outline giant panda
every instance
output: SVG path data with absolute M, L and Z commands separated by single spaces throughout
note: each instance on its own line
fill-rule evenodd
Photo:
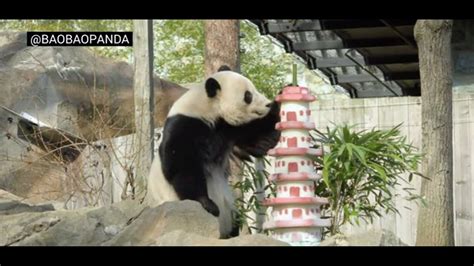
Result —
M 257 157 L 262 156 L 277 144 L 281 133 L 275 129 L 275 125 L 279 120 L 279 105 L 275 101 L 271 101 L 258 91 L 250 80 L 242 75 L 232 71 L 225 67 L 221 67 L 219 71 L 207 78 L 202 86 L 193 88 L 182 95 L 172 106 L 166 119 L 158 149 L 158 155 L 153 161 L 148 178 L 148 191 L 147 196 L 150 203 L 159 204 L 168 201 L 183 200 L 187 199 L 198 201 L 205 210 L 219 218 L 220 238 L 227 238 L 237 236 L 240 232 L 234 222 L 234 197 L 227 178 L 229 174 L 229 159 L 235 154 L 240 155 L 244 160 L 248 154 Z

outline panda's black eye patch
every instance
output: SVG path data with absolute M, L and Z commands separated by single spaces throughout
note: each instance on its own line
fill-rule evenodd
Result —
M 245 103 L 250 104 L 252 102 L 252 98 L 253 96 L 251 92 L 250 91 L 246 91 L 244 95 L 244 99 Z

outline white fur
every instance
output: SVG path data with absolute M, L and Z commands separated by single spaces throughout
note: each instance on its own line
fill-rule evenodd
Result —
M 179 98 L 173 105 L 168 114 L 168 117 L 178 114 L 181 114 L 200 119 L 212 125 L 218 118 L 222 117 L 227 123 L 237 126 L 265 116 L 269 112 L 270 108 L 266 106 L 271 101 L 258 91 L 250 80 L 240 74 L 230 71 L 222 71 L 210 76 L 217 80 L 221 87 L 216 96 L 212 98 L 207 97 L 205 87 L 205 83 L 188 91 Z M 251 104 L 246 104 L 243 99 L 245 91 L 251 91 L 253 98 Z
M 270 108 L 265 106 L 271 102 L 271 101 L 258 91 L 250 80 L 243 76 L 237 73 L 229 71 L 222 71 L 224 72 L 219 72 L 212 76 L 220 84 L 221 88 L 216 97 L 217 102 L 219 103 L 217 113 L 228 123 L 232 125 L 237 126 L 265 116 L 269 112 Z M 246 90 L 252 93 L 253 97 L 251 104 L 245 103 L 243 99 Z
M 147 192 L 147 199 L 148 203 L 152 206 L 156 206 L 169 201 L 175 201 L 180 200 L 171 184 L 167 181 L 162 171 L 160 159 L 158 155 L 153 161 L 148 178 L 147 187 L 148 185 Z
M 189 90 L 180 97 L 173 105 L 168 113 L 168 117 L 170 117 L 179 114 L 200 119 L 210 124 L 214 124 L 214 123 L 219 117 L 217 102 L 212 99 L 209 99 L 204 88 L 196 89 Z

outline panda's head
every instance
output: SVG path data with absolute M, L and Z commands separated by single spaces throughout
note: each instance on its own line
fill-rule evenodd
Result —
M 210 101 L 214 102 L 216 108 L 217 108 L 219 116 L 231 125 L 237 126 L 264 117 L 270 111 L 271 101 L 258 91 L 249 79 L 233 71 L 224 70 L 216 73 L 211 76 L 206 80 L 205 85 L 206 94 Z

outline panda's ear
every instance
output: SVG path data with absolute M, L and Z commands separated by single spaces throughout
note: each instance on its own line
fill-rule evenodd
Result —
M 230 67 L 226 65 L 223 65 L 219 67 L 218 72 L 225 71 L 232 71 Z
M 208 97 L 211 98 L 215 97 L 217 95 L 217 91 L 221 89 L 220 85 L 216 79 L 212 78 L 208 78 L 205 83 L 205 87 Z

